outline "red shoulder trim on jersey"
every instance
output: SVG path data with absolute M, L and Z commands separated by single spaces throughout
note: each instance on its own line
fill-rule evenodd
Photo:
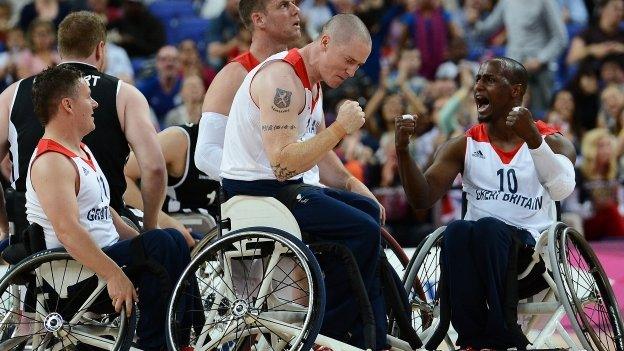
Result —
M 297 75 L 302 82 L 305 88 L 312 92 L 312 88 L 302 56 L 296 48 L 292 48 L 294 49 L 289 50 L 287 55 L 285 56 L 283 60 L 291 65 L 294 69 Z M 313 96 L 311 110 L 313 110 L 320 95 L 320 92 L 315 100 Z M 320 83 L 318 87 L 320 90 Z
M 77 157 L 77 155 L 59 143 L 51 139 L 42 139 L 37 143 L 37 151 L 36 158 L 43 154 L 47 152 L 56 152 L 64 155 L 70 158 Z M 95 171 L 96 169 L 92 159 L 86 159 L 79 157 L 84 161 Z M 81 147 L 84 150 L 85 145 L 81 142 Z M 90 154 L 87 152 L 88 158 Z
M 257 66 L 260 62 L 255 58 L 251 52 L 247 51 L 231 60 L 231 62 L 237 62 L 241 64 L 248 72 L 250 71 Z
M 560 133 L 560 130 L 559 130 L 555 127 L 542 121 L 536 121 L 536 128 L 537 126 L 539 132 L 542 136 L 546 136 L 558 133 Z
M 465 135 L 469 137 L 478 142 L 483 142 L 490 143 L 489 137 L 487 131 L 487 125 L 484 123 L 480 123 L 475 125 L 468 130 Z M 519 143 L 512 151 L 507 152 L 499 148 L 495 145 L 491 144 L 492 147 L 496 152 L 499 156 L 501 160 L 504 164 L 508 164 L 513 158 L 519 149 L 522 147 L 523 143 Z M 548 124 L 541 121 L 536 121 L 535 123 L 537 128 L 539 132 L 542 136 L 546 136 L 554 134 L 559 132 L 557 129 Z

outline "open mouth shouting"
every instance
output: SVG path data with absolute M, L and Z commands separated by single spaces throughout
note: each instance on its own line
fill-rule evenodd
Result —
M 479 115 L 487 115 L 491 112 L 490 99 L 485 96 L 477 92 L 474 96 L 475 101 Z

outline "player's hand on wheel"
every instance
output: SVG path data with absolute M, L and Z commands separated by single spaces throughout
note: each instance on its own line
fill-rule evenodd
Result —
M 107 287 L 108 293 L 116 312 L 119 313 L 124 304 L 127 317 L 131 315 L 133 305 L 135 301 L 138 301 L 138 295 L 132 283 L 122 270 L 120 268 L 107 279 Z
M 340 106 L 336 120 L 343 128 L 347 134 L 351 134 L 361 128 L 365 121 L 365 115 L 361 107 L 358 102 L 349 100 L 346 101 Z

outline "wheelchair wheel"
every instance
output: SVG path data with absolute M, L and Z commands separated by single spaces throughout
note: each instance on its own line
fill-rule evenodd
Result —
M 412 307 L 412 326 L 424 343 L 428 341 L 438 324 L 440 317 L 438 286 L 440 279 L 440 260 L 443 240 L 444 226 L 430 234 L 418 247 L 415 254 L 411 259 L 403 279 L 404 288 L 408 291 L 408 295 L 409 301 Z M 453 348 L 453 344 L 447 336 L 445 339 L 447 346 Z
M 577 335 L 585 349 L 600 351 L 624 351 L 623 333 L 624 329 L 618 305 L 607 277 L 597 257 L 585 239 L 577 231 L 572 228 L 561 225 L 555 230 L 550 233 L 549 242 L 555 247 L 550 250 L 551 265 L 557 266 L 553 270 L 555 281 L 558 286 L 560 297 Z
M 218 226 L 213 228 L 198 242 L 195 245 L 192 249 L 190 255 L 191 253 L 191 258 L 193 258 L 206 247 L 210 244 L 214 242 L 216 240 L 218 232 Z
M 68 253 L 55 250 L 46 250 L 28 257 L 9 270 L 0 281 L 0 350 L 22 350 L 26 349 L 51 350 L 71 349 L 86 350 L 129 350 L 136 325 L 135 307 L 130 318 L 126 317 L 124 310 L 116 314 L 107 293 L 105 282 L 101 280 L 92 272 L 71 258 Z
M 409 259 L 405 252 L 398 242 L 394 238 L 386 229 L 382 227 L 381 229 L 382 239 L 382 247 L 384 250 L 389 263 L 394 268 L 398 275 L 402 277 L 409 262 Z
M 320 268 L 311 251 L 297 238 L 281 230 L 263 227 L 254 227 L 237 230 L 217 240 L 201 251 L 192 261 L 176 284 L 167 311 L 167 338 L 170 349 L 179 350 L 187 346 L 205 350 L 219 349 L 240 350 L 262 349 L 279 350 L 310 350 L 320 329 L 324 311 L 325 291 Z

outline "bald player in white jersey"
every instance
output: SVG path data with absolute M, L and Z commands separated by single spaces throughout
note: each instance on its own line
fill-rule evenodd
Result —
M 368 29 L 355 15 L 335 15 L 324 27 L 323 33 L 313 42 L 301 48 L 275 54 L 248 73 L 235 96 L 227 123 L 221 170 L 222 184 L 226 198 L 238 195 L 276 196 L 288 204 L 301 229 L 313 241 L 340 243 L 348 248 L 354 255 L 374 312 L 376 328 L 376 349 L 386 349 L 386 316 L 377 269 L 380 252 L 380 208 L 377 202 L 368 197 L 346 191 L 303 184 L 302 175 L 321 161 L 340 141 L 345 135 L 359 129 L 364 124 L 364 114 L 357 102 L 349 101 L 341 105 L 336 122 L 306 140 L 307 123 L 320 96 L 319 84 L 322 80 L 331 87 L 336 87 L 353 75 L 369 56 L 372 44 Z M 358 346 L 364 342 L 362 323 L 358 310 L 347 282 L 345 268 L 332 257 L 320 261 L 326 273 L 327 304 L 321 333 Z
M 206 93 L 202 109 L 198 138 L 194 160 L 197 168 L 216 180 L 220 180 L 219 174 L 223 151 L 223 143 L 227 119 L 234 96 L 247 73 L 268 57 L 292 46 L 301 37 L 299 11 L 293 0 L 240 0 L 239 5 L 239 13 L 242 21 L 252 33 L 252 41 L 249 52 L 243 53 L 225 66 L 214 79 Z M 349 173 L 333 150 L 329 150 L 317 164 L 304 173 L 304 183 L 317 185 L 321 183 L 326 186 L 351 191 L 366 196 L 377 202 L 376 198 L 363 183 Z M 322 99 L 321 95 L 307 124 L 307 133 L 301 138 L 308 139 L 325 128 Z M 385 220 L 385 210 L 380 204 L 382 220 Z

